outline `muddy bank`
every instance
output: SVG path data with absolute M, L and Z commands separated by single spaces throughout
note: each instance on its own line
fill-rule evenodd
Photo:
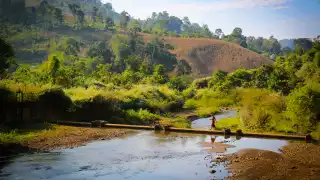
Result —
M 228 179 L 246 180 L 253 179 L 274 179 L 272 180 L 295 179 L 299 180 L 304 179 L 313 180 L 319 179 L 320 175 L 320 146 L 312 144 L 291 144 L 284 147 L 280 150 L 283 153 L 278 153 L 270 151 L 253 149 L 248 149 L 242 150 L 234 154 L 225 157 L 220 160 L 224 161 L 229 160 L 229 169 L 234 175 Z
M 20 153 L 40 151 L 47 151 L 55 149 L 64 148 L 70 148 L 84 145 L 91 141 L 98 140 L 106 140 L 117 137 L 123 136 L 135 132 L 131 130 L 117 129 L 110 129 L 88 128 L 78 127 L 62 126 L 54 125 L 53 129 L 41 131 L 36 133 L 33 137 L 27 140 L 17 143 L 4 144 L 0 144 L 0 156 L 6 156 Z

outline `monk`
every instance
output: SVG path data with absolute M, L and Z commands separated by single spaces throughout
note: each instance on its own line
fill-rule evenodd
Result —
M 211 129 L 215 129 L 216 128 L 215 124 L 216 120 L 215 116 L 212 116 L 211 123 Z

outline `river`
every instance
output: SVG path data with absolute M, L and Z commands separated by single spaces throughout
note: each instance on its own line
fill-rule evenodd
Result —
M 204 135 L 186 134 L 144 131 L 136 131 L 138 132 L 125 137 L 104 141 L 95 141 L 84 146 L 71 149 L 66 149 L 58 150 L 47 153 L 42 153 L 26 154 L 11 160 L 0 172 L 0 180 L 35 180 L 39 179 L 60 180 L 74 180 L 78 179 L 99 180 L 116 180 L 120 179 L 141 180 L 158 180 L 162 179 L 173 180 L 177 179 L 192 180 L 197 179 L 201 180 L 216 179 L 222 179 L 230 175 L 223 163 L 212 167 L 211 159 L 214 159 L 220 153 L 210 153 L 198 144 L 200 142 L 210 142 L 210 136 Z M 238 140 L 233 137 L 226 139 L 221 136 L 216 136 L 216 142 L 222 142 L 236 146 L 233 148 L 229 148 L 225 153 L 232 153 L 244 148 L 255 148 L 276 151 L 289 142 L 282 140 L 273 140 L 250 138 L 242 138 Z M 217 172 L 213 174 L 209 173 L 213 169 Z
M 203 118 L 196 120 L 192 122 L 192 128 L 199 129 L 210 129 L 211 127 L 211 117 L 207 118 Z M 216 115 L 215 116 L 216 120 L 219 121 L 221 119 L 227 118 L 236 117 L 237 113 L 237 111 L 235 110 L 229 110 L 227 111 L 223 111 L 223 112 Z

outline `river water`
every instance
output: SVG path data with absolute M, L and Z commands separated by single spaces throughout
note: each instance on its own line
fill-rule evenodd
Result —
M 193 121 L 191 126 L 193 127 L 191 128 L 202 129 L 210 129 L 211 127 L 211 117 L 207 118 L 203 118 Z M 216 115 L 215 116 L 216 120 L 219 121 L 221 119 L 227 118 L 236 117 L 237 113 L 237 111 L 235 110 L 228 110 L 230 111 L 225 111 Z
M 59 180 L 120 180 L 124 179 L 137 180 L 176 180 L 180 179 L 187 180 L 196 180 L 222 179 L 230 175 L 226 169 L 225 164 L 220 164 L 213 166 L 212 159 L 221 154 L 217 153 L 210 153 L 198 144 L 201 142 L 210 142 L 211 136 L 180 133 L 157 132 L 147 131 L 139 131 L 128 136 L 104 141 L 97 141 L 90 143 L 85 146 L 69 149 L 58 150 L 47 153 L 26 154 L 13 159 L 5 167 L 0 170 L 0 180 L 36 180 L 40 179 Z M 275 151 L 288 143 L 287 141 L 250 138 L 242 138 L 238 140 L 233 137 L 227 139 L 221 136 L 217 136 L 215 141 L 233 145 L 236 147 L 230 148 L 223 154 L 232 153 L 244 148 L 254 148 Z M 212 170 L 217 170 L 213 175 L 209 172 Z

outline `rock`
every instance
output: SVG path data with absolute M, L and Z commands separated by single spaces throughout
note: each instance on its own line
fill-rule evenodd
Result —
M 215 170 L 210 170 L 210 173 L 213 174 L 217 171 Z
M 243 134 L 242 130 L 240 129 L 239 128 L 236 132 L 237 137 L 238 136 L 242 136 Z
M 189 115 L 186 117 L 189 121 L 193 121 L 199 119 L 200 117 L 196 115 Z
M 296 168 L 298 167 L 294 166 L 290 169 L 298 169 Z
M 162 130 L 162 127 L 158 124 L 156 124 L 154 127 L 155 132 L 156 131 L 158 131 Z
M 44 168 L 46 169 L 44 170 L 49 170 L 53 168 L 49 166 L 48 166 Z
M 225 129 L 224 132 L 225 135 L 230 135 L 231 134 L 231 130 L 229 129 Z
M 312 140 L 312 138 L 310 134 L 308 134 L 308 136 L 307 134 L 305 138 L 306 142 L 311 142 Z

